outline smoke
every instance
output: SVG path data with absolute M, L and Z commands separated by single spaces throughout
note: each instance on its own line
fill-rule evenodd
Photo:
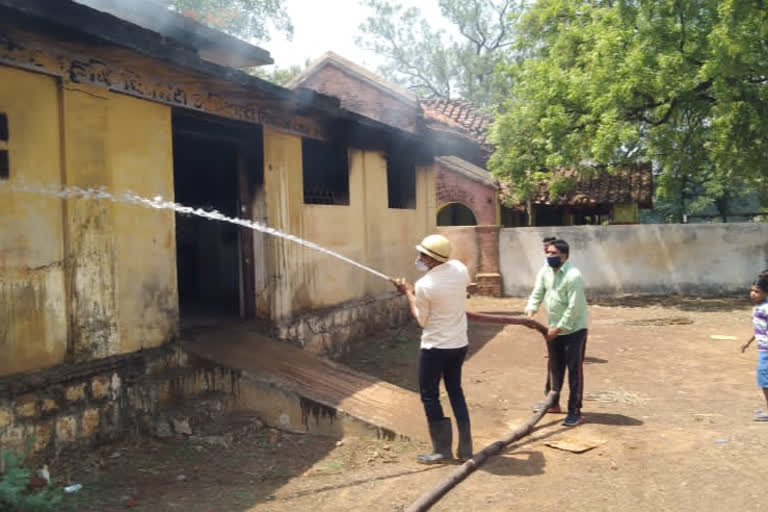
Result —
M 71 0 L 77 3 L 108 14 L 156 33 L 173 40 L 197 52 L 199 57 L 223 66 L 237 68 L 253 67 L 273 63 L 267 51 L 243 41 L 218 29 L 209 27 L 172 9 L 170 0 Z
M 73 0 L 74 2 L 112 15 L 123 20 L 137 25 L 154 32 L 163 33 L 182 16 L 170 10 L 169 3 L 158 0 Z

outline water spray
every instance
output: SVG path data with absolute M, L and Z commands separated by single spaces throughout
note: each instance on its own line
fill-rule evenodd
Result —
M 0 192 L 12 192 L 33 194 L 64 199 L 80 199 L 128 204 L 160 210 L 169 210 L 185 215 L 194 215 L 211 220 L 229 223 L 287 240 L 339 259 L 388 281 L 403 293 L 407 286 L 403 279 L 395 279 L 338 253 L 314 243 L 254 221 L 240 218 L 230 217 L 218 211 L 192 207 L 166 200 L 161 196 L 147 198 L 130 191 L 119 194 L 112 194 L 102 187 L 88 189 L 75 186 L 66 187 L 0 183 Z M 550 392 L 547 398 L 547 406 L 543 407 L 529 422 L 512 434 L 493 443 L 466 462 L 456 471 L 441 482 L 433 489 L 423 495 L 406 510 L 410 512 L 425 512 L 456 485 L 491 457 L 500 453 L 507 446 L 530 433 L 557 396 L 556 392 Z M 467 312 L 468 320 L 477 322 L 524 326 L 536 330 L 546 337 L 547 327 L 532 319 L 481 313 Z
M 130 191 L 115 195 L 109 192 L 104 187 L 92 188 L 83 188 L 76 186 L 64 187 L 15 184 L 0 184 L 0 191 L 6 191 L 41 195 L 65 199 L 80 199 L 129 204 L 161 210 L 170 210 L 185 215 L 192 215 L 216 221 L 225 222 L 243 227 L 297 243 L 303 246 L 337 258 L 388 281 L 397 287 L 399 282 L 387 275 L 331 250 L 297 236 L 286 233 L 261 223 L 246 219 L 230 217 L 216 210 L 207 210 L 200 208 L 196 208 L 169 201 L 158 195 L 152 198 L 147 198 Z

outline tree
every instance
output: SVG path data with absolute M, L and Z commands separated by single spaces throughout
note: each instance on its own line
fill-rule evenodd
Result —
M 284 86 L 290 82 L 295 77 L 308 67 L 308 63 L 306 61 L 304 66 L 294 65 L 287 68 L 283 68 L 275 67 L 271 70 L 266 70 L 262 67 L 256 67 L 248 70 L 249 74 L 268 81 L 278 85 Z
M 270 27 L 286 33 L 290 39 L 293 33 L 293 27 L 282 0 L 168 0 L 169 6 L 178 12 L 243 39 L 255 39 L 259 41 L 270 41 Z
M 358 39 L 358 44 L 386 58 L 386 62 L 379 70 L 385 77 L 411 90 L 422 98 L 451 98 L 458 97 L 483 105 L 491 105 L 503 85 L 494 79 L 494 69 L 504 56 L 503 50 L 511 46 L 515 16 L 520 12 L 521 0 L 438 0 L 442 15 L 455 27 L 459 36 L 451 36 L 443 30 L 435 30 L 417 8 L 406 8 L 389 0 L 367 0 L 367 4 L 374 12 L 360 27 L 361 35 Z
M 670 215 L 677 220 L 685 213 L 714 204 L 723 211 L 747 184 L 765 188 L 768 149 L 768 6 L 757 0 L 538 0 L 528 9 L 517 28 L 515 46 L 520 60 L 506 64 L 498 73 L 516 84 L 501 106 L 491 136 L 497 148 L 488 165 L 496 175 L 511 180 L 518 200 L 527 198 L 535 181 L 547 177 L 550 169 L 574 166 L 585 174 L 607 172 L 640 162 L 653 162 L 658 171 L 657 195 L 679 208 Z

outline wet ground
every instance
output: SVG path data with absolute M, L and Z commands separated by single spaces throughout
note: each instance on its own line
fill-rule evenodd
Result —
M 767 510 L 763 488 L 768 425 L 750 421 L 754 410 L 764 405 L 754 377 L 755 348 L 742 355 L 738 346 L 750 336 L 750 306 L 744 299 L 659 298 L 597 301 L 591 305 L 585 377 L 584 425 L 569 430 L 561 426 L 562 415 L 547 415 L 533 434 L 476 472 L 435 506 L 433 510 L 523 511 L 564 510 L 703 511 L 727 509 L 735 511 Z M 221 416 L 196 429 L 193 437 L 164 440 L 134 439 L 62 459 L 53 465 L 54 477 L 84 483 L 84 490 L 66 501 L 76 510 L 113 511 L 128 509 L 150 511 L 274 511 L 400 510 L 447 475 L 454 467 L 426 467 L 415 464 L 414 456 L 427 447 L 423 441 L 340 440 L 280 432 L 259 425 L 251 416 Z M 470 330 L 472 349 L 464 371 L 464 383 L 479 447 L 509 432 L 530 417 L 530 406 L 542 397 L 546 367 L 545 348 L 541 336 L 522 327 L 473 325 Z M 418 331 L 411 326 L 358 342 L 342 362 L 400 386 L 415 390 Z M 522 300 L 473 298 L 469 307 L 475 311 L 520 312 L 524 304 Z M 580 455 L 547 446 L 552 440 L 598 445 Z M 423 413 L 417 409 L 401 411 L 417 422 Z M 711 338 L 733 336 L 736 340 Z

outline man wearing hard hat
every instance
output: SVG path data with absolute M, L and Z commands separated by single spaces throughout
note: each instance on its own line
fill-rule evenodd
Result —
M 470 277 L 466 266 L 460 261 L 450 259 L 451 242 L 442 235 L 429 235 L 416 248 L 419 253 L 415 263 L 418 269 L 426 274 L 415 283 L 414 289 L 403 279 L 394 281 L 395 286 L 407 296 L 412 314 L 422 328 L 419 368 L 419 383 L 421 399 L 426 413 L 433 449 L 432 453 L 418 456 L 418 461 L 425 464 L 444 463 L 452 460 L 452 427 L 450 418 L 445 417 L 439 398 L 439 385 L 442 377 L 456 421 L 459 437 L 457 456 L 461 461 L 472 457 L 472 443 L 469 414 L 461 385 L 461 371 L 468 347 L 467 320 L 465 304 Z

